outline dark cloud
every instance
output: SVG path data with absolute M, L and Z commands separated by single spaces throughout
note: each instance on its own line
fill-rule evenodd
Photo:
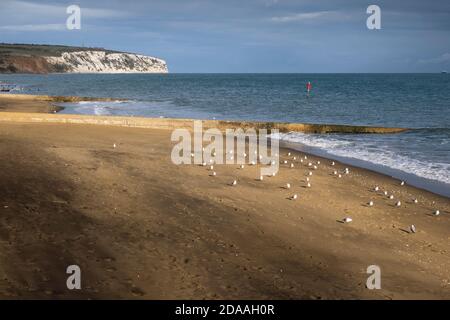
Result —
M 448 57 L 450 50 L 450 0 L 422 1 L 413 0 L 395 1 L 376 1 L 382 11 L 382 29 L 371 31 L 366 28 L 366 9 L 369 3 L 361 0 L 332 0 L 326 1 L 300 0 L 229 0 L 225 1 L 201 0 L 119 0 L 80 0 L 76 1 L 83 9 L 82 31 L 67 31 L 64 27 L 66 16 L 65 9 L 73 1 L 34 1 L 0 0 L 0 37 L 3 42 L 58 43 L 60 44 L 100 46 L 121 50 L 133 51 L 165 58 L 174 72 L 418 72 L 437 71 L 448 68 L 449 60 L 439 57 Z

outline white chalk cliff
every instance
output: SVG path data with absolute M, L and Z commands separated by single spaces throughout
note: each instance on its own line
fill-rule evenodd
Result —
M 52 57 L 48 56 L 44 58 L 47 62 L 61 72 L 76 73 L 168 73 L 167 63 L 161 59 L 153 57 L 128 53 L 122 53 L 99 51 L 91 50 L 93 51 L 82 51 L 64 52 L 58 57 Z

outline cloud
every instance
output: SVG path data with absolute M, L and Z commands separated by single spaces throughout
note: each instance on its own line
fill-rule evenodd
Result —
M 8 0 L 3 6 L 1 15 L 17 16 L 36 17 L 43 17 L 57 19 L 65 19 L 67 16 L 66 10 L 69 5 L 59 5 L 36 3 L 18 0 Z M 124 10 L 103 9 L 87 7 L 80 5 L 82 17 L 93 18 L 111 18 L 127 16 L 127 12 Z
M 332 20 L 342 18 L 346 18 L 346 16 L 339 12 L 335 11 L 315 11 L 317 12 L 298 13 L 289 15 L 273 17 L 270 20 L 274 22 L 281 23 L 298 22 L 311 21 L 328 20 Z
M 14 25 L 0 26 L 0 30 L 4 31 L 23 32 L 32 32 L 53 31 L 62 31 L 66 30 L 66 25 L 62 24 L 37 24 L 33 25 Z
M 419 63 L 424 64 L 435 64 L 450 63 L 450 53 L 447 52 L 437 57 L 428 59 L 423 59 L 419 60 Z

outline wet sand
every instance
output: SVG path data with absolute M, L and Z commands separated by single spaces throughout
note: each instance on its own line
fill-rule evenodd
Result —
M 302 164 L 298 159 L 306 154 L 281 149 L 281 159 L 295 163 L 294 169 L 283 163 L 277 176 L 258 181 L 260 166 L 215 165 L 217 176 L 212 177 L 208 168 L 196 165 L 175 166 L 169 158 L 173 145 L 170 140 L 171 130 L 134 128 L 78 124 L 1 122 L 0 129 L 0 298 L 40 298 L 222 299 L 450 299 L 450 200 L 410 186 L 400 186 L 399 181 L 373 172 L 340 164 L 332 167 L 329 160 L 311 156 Z M 82 290 L 72 292 L 66 288 L 66 267 L 73 264 L 80 265 L 82 273 Z M 367 290 L 368 265 L 378 265 L 381 269 L 381 290 Z M 306 175 L 310 170 L 306 163 L 319 161 L 311 179 L 312 188 L 306 188 Z M 395 196 L 394 201 L 372 189 L 375 185 Z M 351 172 L 340 179 L 333 175 L 333 170 L 343 171 L 347 166 Z M 411 223 L 417 227 L 417 233 L 409 233 Z M 346 224 L 340 222 L 345 216 L 354 220 Z M 369 200 L 374 200 L 374 207 L 366 206 Z M 441 213 L 438 217 L 432 214 L 437 208 Z M 229 185 L 235 179 L 239 182 L 235 187 Z M 297 201 L 287 199 L 297 193 Z M 289 182 L 292 187 L 288 190 L 283 187 Z M 394 206 L 399 199 L 402 207 Z M 417 197 L 419 204 L 411 202 Z

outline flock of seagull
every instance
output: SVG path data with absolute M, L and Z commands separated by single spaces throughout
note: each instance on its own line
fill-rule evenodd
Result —
M 306 155 L 299 158 L 300 163 L 305 164 L 311 170 L 309 170 L 305 179 L 306 184 L 305 185 L 306 188 L 311 188 L 311 177 L 313 174 L 313 170 L 318 170 L 319 166 L 322 162 L 318 161 L 314 162 L 308 161 L 308 157 Z M 342 171 L 335 170 L 331 173 L 339 179 L 346 175 L 350 174 L 350 168 L 346 168 Z M 217 173 L 214 169 L 214 160 L 211 159 L 209 165 L 210 176 L 216 176 Z M 290 162 L 287 160 L 283 160 L 279 162 L 285 165 L 289 164 L 289 168 L 295 168 L 294 162 Z M 389 200 L 394 200 L 395 196 L 384 189 L 383 195 L 388 197 Z M 345 217 L 340 221 L 343 223 L 349 223 L 354 220 L 350 217 Z M 416 233 L 417 230 L 415 225 L 409 225 L 409 233 Z M 296 156 L 292 156 L 291 152 L 287 152 L 287 156 L 292 158 L 293 161 L 297 161 L 298 157 Z M 293 194 L 287 199 L 294 200 L 298 199 L 298 194 Z M 229 185 L 234 187 L 239 183 L 235 178 Z M 376 192 L 380 192 L 381 190 L 379 186 L 374 186 L 373 191 Z M 367 204 L 370 208 L 374 206 L 374 201 L 370 200 Z M 284 188 L 288 190 L 291 189 L 291 184 L 287 182 Z M 395 207 L 401 207 L 402 203 L 400 200 L 395 203 Z M 440 210 L 436 210 L 432 213 L 436 216 L 440 215 Z M 234 151 L 231 150 L 229 158 L 233 160 Z M 418 199 L 416 198 L 412 199 L 413 204 L 418 204 Z M 262 181 L 265 179 L 261 174 L 257 180 Z M 238 169 L 244 169 L 246 165 L 241 164 Z M 337 164 L 333 161 L 329 163 L 334 167 Z M 404 186 L 406 182 L 401 181 L 399 186 Z M 253 166 L 257 163 L 253 161 L 249 164 Z M 201 166 L 207 166 L 207 162 L 203 162 Z M 257 158 L 261 161 L 263 159 L 261 155 Z M 243 155 L 245 159 L 248 155 L 245 153 Z M 275 176 L 276 174 L 272 172 L 271 176 Z M 214 152 L 212 156 L 217 156 Z M 272 160 L 271 165 L 275 164 Z M 193 153 L 190 157 L 194 157 Z M 254 154 L 257 154 L 256 150 Z M 274 155 L 278 157 L 278 154 Z

